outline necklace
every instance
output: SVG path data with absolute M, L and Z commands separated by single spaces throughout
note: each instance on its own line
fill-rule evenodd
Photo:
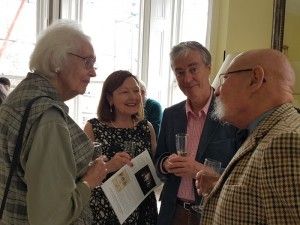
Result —
M 114 121 L 110 121 L 111 126 L 115 128 L 119 128 L 115 126 L 113 122 Z
M 134 128 L 135 126 L 135 122 L 136 121 L 132 120 L 132 124 L 128 126 L 120 126 L 119 124 L 119 126 L 112 121 L 110 121 L 111 126 L 115 128 Z

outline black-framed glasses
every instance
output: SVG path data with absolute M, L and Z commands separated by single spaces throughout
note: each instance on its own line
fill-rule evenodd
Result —
M 244 72 L 248 72 L 254 70 L 251 68 L 247 68 L 249 69 L 242 69 L 228 72 L 224 73 L 221 73 L 219 76 L 219 82 L 220 82 L 219 84 L 220 86 L 224 84 L 225 80 L 227 79 L 229 74 L 239 73 Z
M 184 70 L 175 70 L 175 72 L 174 72 L 176 76 L 176 77 L 180 78 L 184 77 L 187 71 L 191 74 L 194 75 L 196 75 L 200 70 L 200 66 L 198 65 L 194 65 L 196 66 L 191 66 Z
M 93 68 L 96 69 L 94 66 L 94 65 L 96 61 L 96 57 L 91 56 L 85 57 L 83 57 L 79 55 L 72 53 L 68 53 L 68 54 L 81 58 L 84 62 L 85 68 L 88 69 L 88 70 Z

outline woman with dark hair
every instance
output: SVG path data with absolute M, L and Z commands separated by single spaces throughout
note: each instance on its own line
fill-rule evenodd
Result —
M 88 121 L 84 129 L 86 133 L 92 141 L 100 142 L 102 154 L 106 155 L 108 159 L 106 163 L 109 175 L 111 175 L 127 164 L 131 166 L 131 159 L 146 150 L 149 151 L 150 155 L 154 155 L 154 151 L 156 144 L 155 132 L 151 123 L 144 119 L 143 108 L 138 80 L 130 72 L 121 70 L 114 72 L 108 76 L 103 85 L 102 92 L 97 112 L 98 118 L 94 118 Z M 94 220 L 93 224 L 120 224 L 100 186 L 93 190 L 90 205 L 92 209 Z M 155 225 L 157 218 L 157 209 L 155 196 L 153 191 L 128 218 L 123 224 L 138 225 L 140 224 Z M 134 143 L 135 148 L 130 153 L 126 152 L 126 142 Z M 101 153 L 95 152 L 93 157 L 96 157 Z

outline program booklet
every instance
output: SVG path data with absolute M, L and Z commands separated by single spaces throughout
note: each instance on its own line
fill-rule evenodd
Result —
M 153 163 L 150 155 L 148 151 L 144 151 L 133 159 L 132 158 L 133 167 L 126 165 L 124 166 L 105 182 L 101 186 L 113 209 L 118 218 L 119 222 L 122 224 L 140 204 L 153 190 L 161 184 L 161 182 L 156 173 L 155 167 Z

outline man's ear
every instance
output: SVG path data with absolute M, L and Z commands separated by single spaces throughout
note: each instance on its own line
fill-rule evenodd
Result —
M 253 90 L 251 91 L 255 91 L 257 90 L 262 86 L 265 81 L 265 73 L 263 67 L 259 65 L 258 65 L 254 67 L 253 68 L 252 72 L 250 76 L 251 76 L 250 87 Z
M 211 65 L 207 65 L 208 70 L 211 72 Z

